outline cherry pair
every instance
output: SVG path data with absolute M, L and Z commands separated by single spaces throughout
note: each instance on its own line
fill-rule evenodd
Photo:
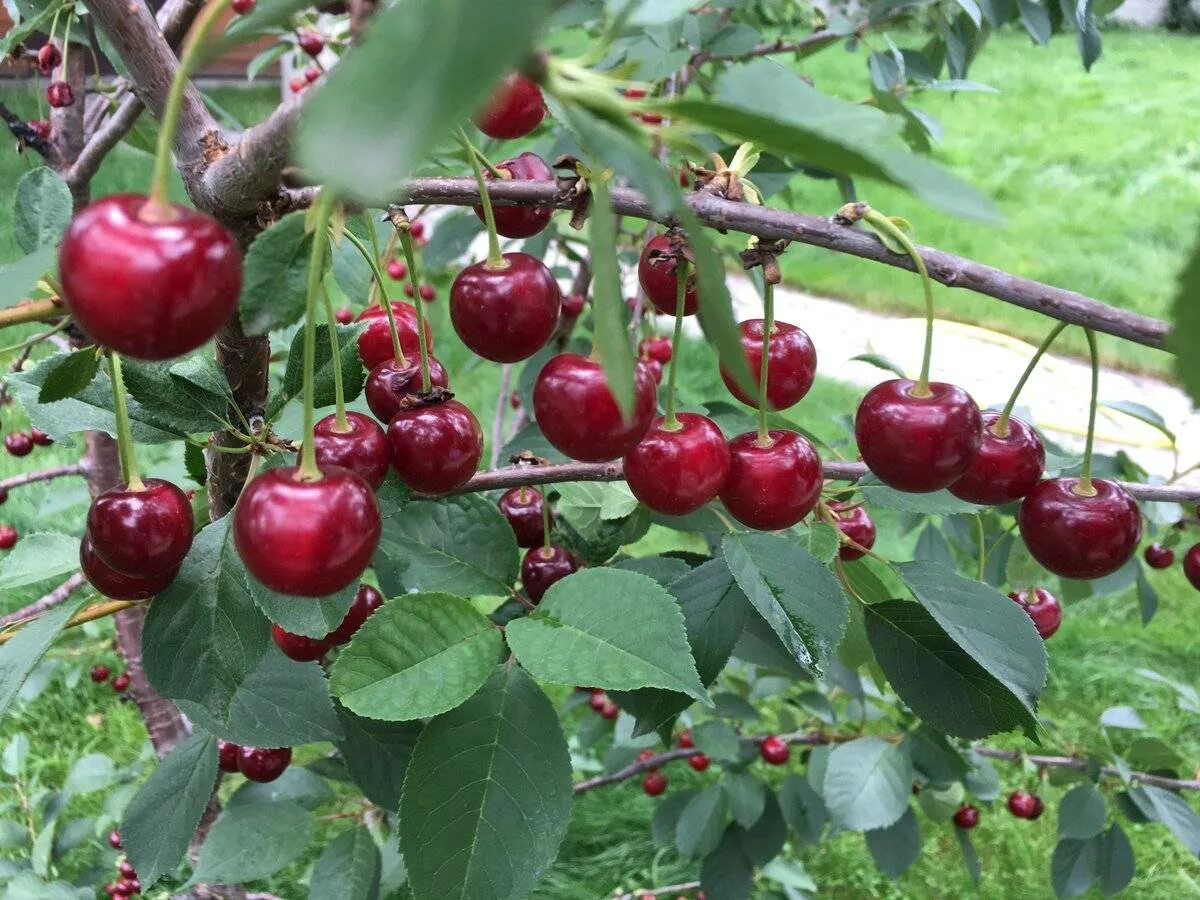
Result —
M 593 689 L 589 701 L 589 707 L 607 720 L 612 720 L 617 718 L 619 714 L 619 709 L 615 703 L 609 698 L 603 690 L 597 689 Z
M 1007 799 L 1007 808 L 1015 818 L 1030 820 L 1037 820 L 1043 813 L 1045 808 L 1044 803 L 1037 794 L 1024 790 L 1018 790 L 1011 793 Z
M 272 625 L 272 638 L 281 651 L 292 660 L 303 662 L 320 660 L 331 648 L 347 644 L 362 625 L 383 603 L 384 599 L 378 590 L 368 585 L 361 585 L 356 593 L 353 603 L 338 627 L 321 638 L 313 638 L 287 631 L 277 624 Z
M 292 756 L 292 748 L 260 748 L 243 746 L 222 740 L 218 742 L 219 768 L 226 773 L 241 773 L 249 780 L 262 783 L 272 782 L 281 776 L 290 763 Z

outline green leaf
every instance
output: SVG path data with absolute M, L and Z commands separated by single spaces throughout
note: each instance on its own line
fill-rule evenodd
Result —
M 226 382 L 222 384 L 223 390 L 211 393 L 201 388 L 192 381 L 174 374 L 181 363 L 174 360 L 151 362 L 124 359 L 122 368 L 124 381 L 129 395 L 137 401 L 147 419 L 173 432 L 182 434 L 210 431 L 225 427 L 227 419 L 227 397 L 230 391 Z
M 1175 836 L 1193 856 L 1200 856 L 1200 817 L 1185 799 L 1178 794 L 1155 786 L 1147 785 L 1130 791 L 1132 798 L 1144 812 L 1167 826 Z
M 702 860 L 700 876 L 703 891 L 715 900 L 749 900 L 753 887 L 754 867 L 743 847 L 739 832 L 736 826 L 729 826 L 718 847 Z
M 970 832 L 962 829 L 955 828 L 954 833 L 969 877 L 973 885 L 977 887 L 980 882 L 982 871 L 981 863 L 970 837 Z
M 799 839 L 810 845 L 819 845 L 827 818 L 827 812 L 824 801 L 804 777 L 790 773 L 785 779 L 780 794 L 780 803 L 783 815 L 789 827 Z
M 229 25 L 223 38 L 230 46 L 238 44 L 258 36 L 269 34 L 276 28 L 284 25 L 298 12 L 306 8 L 305 0 L 259 0 L 249 13 L 233 18 Z
M 344 737 L 336 744 L 350 775 L 369 800 L 393 813 L 399 806 L 404 775 L 421 730 L 421 723 L 408 722 L 402 723 L 383 722 L 358 716 L 339 705 L 336 710 Z
M 309 887 L 309 895 L 312 900 L 326 900 L 335 896 L 341 900 L 374 900 L 380 896 L 381 857 L 379 850 L 366 827 L 359 825 L 345 831 L 328 844 L 314 865 Z
M 560 498 L 555 511 L 570 520 L 574 526 L 582 531 L 589 531 L 600 526 L 602 522 L 622 519 L 637 510 L 638 502 L 624 482 L 575 482 L 558 485 Z
M 751 828 L 762 816 L 765 808 L 768 791 L 767 785 L 757 777 L 747 772 L 732 772 L 724 780 L 721 785 L 728 796 L 730 811 L 736 821 L 744 828 Z
M 922 840 L 918 821 L 910 806 L 897 821 L 885 828 L 867 831 L 865 835 L 866 842 L 877 869 L 884 874 L 893 879 L 899 878 L 920 856 Z
M 1099 59 L 1102 51 L 1102 38 L 1099 30 L 1097 18 L 1093 9 L 1093 0 L 1077 0 L 1075 8 L 1076 37 L 1082 63 L 1086 71 L 1090 71 L 1091 66 Z
M 716 849 L 723 836 L 728 816 L 728 798 L 721 785 L 717 784 L 707 788 L 694 796 L 682 811 L 676 824 L 675 841 L 680 856 L 687 859 L 705 856 Z
M 55 265 L 56 249 L 53 245 L 44 244 L 22 258 L 0 266 L 0 308 L 9 307 L 28 297 L 38 283 Z
M 43 405 L 74 396 L 84 390 L 94 379 L 99 367 L 99 357 L 94 347 L 86 347 L 79 350 L 56 356 L 47 361 L 48 370 L 38 393 L 38 402 Z
M 1048 43 L 1052 34 L 1052 28 L 1048 12 L 1044 6 L 1037 0 L 1017 0 L 1020 18 L 1022 24 L 1034 42 L 1040 45 L 1044 45 Z
M 867 363 L 875 367 L 891 373 L 902 379 L 909 377 L 898 363 L 883 355 L 874 353 L 864 353 L 850 358 L 850 361 L 858 361 Z
M 787 827 L 783 819 L 779 804 L 773 793 L 768 790 L 764 797 L 765 802 L 763 810 L 753 825 L 747 828 L 734 824 L 733 829 L 744 852 L 753 865 L 762 866 L 774 859 L 782 850 L 787 836 Z
M 245 781 L 226 802 L 225 807 L 287 801 L 294 802 L 308 810 L 312 811 L 335 799 L 334 791 L 325 779 L 310 769 L 291 764 L 275 781 L 264 783 Z
M 1173 446 L 1176 441 L 1176 435 L 1169 427 L 1160 413 L 1144 404 L 1131 401 L 1101 401 L 1099 405 L 1106 408 L 1115 410 L 1140 421 L 1157 430 L 1169 439 Z
M 57 247 L 71 218 L 73 206 L 70 190 L 65 181 L 55 172 L 44 165 L 26 172 L 18 181 L 13 200 L 13 233 L 18 244 L 25 253 L 30 253 L 42 246 Z
M 1115 823 L 1101 836 L 1098 851 L 1099 873 L 1100 888 L 1106 897 L 1117 894 L 1130 884 L 1136 872 L 1134 852 L 1127 835 L 1120 825 Z
M 414 898 L 470 897 L 475 900 L 527 897 L 549 867 L 567 830 L 573 796 L 569 753 L 553 705 L 520 666 L 498 666 L 486 685 L 464 705 L 431 721 L 421 735 L 406 773 L 400 815 L 400 845 L 407 865 Z
M 0 646 L 0 721 L 34 668 L 64 628 L 68 620 L 77 612 L 89 595 L 81 590 L 65 602 L 48 610 L 36 619 L 20 627 L 15 636 Z
M 336 326 L 339 343 L 338 363 L 342 376 L 345 402 L 351 402 L 359 396 L 365 383 L 366 373 L 357 352 L 357 338 L 366 329 L 368 322 Z M 303 345 L 304 333 L 302 328 L 297 330 L 291 341 L 287 362 L 279 391 L 269 400 L 267 416 L 272 419 L 291 400 L 301 395 L 303 379 Z M 336 400 L 335 366 L 332 360 L 332 350 L 326 333 L 318 334 L 314 364 L 314 408 L 333 406 Z
M 62 789 L 64 797 L 71 797 L 82 794 L 90 793 L 110 787 L 116 779 L 115 767 L 111 758 L 101 753 L 93 753 L 82 757 L 73 764 Z
M 705 754 L 714 759 L 731 762 L 737 761 L 741 754 L 737 731 L 729 724 L 719 720 L 708 720 L 694 727 L 691 731 L 695 746 Z
M 673 847 L 677 823 L 683 811 L 698 792 L 686 791 L 672 792 L 660 800 L 651 821 L 651 839 L 656 847 Z M 24 843 L 24 829 L 19 827 L 22 834 L 19 840 Z
M 664 556 L 651 556 L 621 559 L 612 564 L 612 568 L 636 572 L 652 578 L 661 585 L 669 589 L 672 583 L 691 571 L 691 566 L 682 559 Z
M 22 15 L 19 22 L 11 24 L 7 32 L 0 37 L 0 57 L 7 57 L 15 47 L 39 30 L 45 30 L 47 25 L 58 15 L 62 7 L 55 3 L 46 3 L 39 8 L 35 7 L 29 11 L 33 14 Z M 12 7 L 8 7 L 11 21 L 11 13 Z
M 847 830 L 871 830 L 888 827 L 897 821 L 909 807 L 912 792 L 913 772 L 911 760 L 901 748 L 875 737 L 857 739 L 837 746 L 830 753 L 823 783 L 824 800 L 834 824 Z
M 543 680 L 572 685 L 583 684 L 619 691 L 654 686 L 683 693 L 707 703 L 711 701 L 697 674 L 686 636 L 682 611 L 669 593 L 646 575 L 612 569 L 584 569 L 553 584 L 533 613 L 508 624 L 505 636 L 512 651 L 533 676 Z
M 254 81 L 257 75 L 287 54 L 291 49 L 291 44 L 280 41 L 269 46 L 254 56 L 247 65 L 246 72 L 247 81 Z M 262 6 L 256 5 L 255 9 L 251 11 L 251 15 L 258 13 Z M 225 32 L 229 34 L 237 20 Z
M 357 583 L 353 583 L 338 593 L 320 598 L 285 595 L 272 591 L 247 572 L 247 582 L 251 596 L 256 604 L 269 620 L 289 632 L 309 637 L 323 638 L 339 627 L 352 605 L 359 587 Z
M 39 583 L 54 577 L 77 571 L 79 567 L 79 539 L 68 535 L 46 532 L 37 532 L 23 536 L 18 543 L 0 562 L 0 590 L 7 590 Z
M 310 844 L 314 830 L 314 816 L 296 803 L 289 802 L 238 805 L 225 810 L 213 826 L 202 846 L 197 866 L 189 884 L 208 883 L 236 884 L 267 877 L 299 858 Z
M 262 335 L 297 322 L 303 317 L 306 304 L 308 271 L 312 237 L 306 230 L 306 212 L 298 211 L 286 215 L 266 230 L 257 235 L 244 255 L 242 292 L 239 304 L 244 332 L 249 335 Z
M 1051 863 L 1051 882 L 1057 898 L 1067 898 L 1079 896 L 1087 892 L 1099 876 L 1099 851 L 1100 841 L 1095 837 L 1084 839 L 1074 839 L 1068 838 L 1060 840 L 1052 854 Z
M 1144 628 L 1153 619 L 1158 607 L 1158 594 L 1143 572 L 1139 572 L 1137 583 L 1137 591 L 1142 624 Z
M 215 738 L 201 731 L 195 731 L 172 749 L 158 764 L 130 802 L 119 828 L 124 849 L 144 886 L 148 888 L 164 875 L 174 871 L 186 853 L 191 839 L 209 802 L 218 775 L 217 742 Z
M 880 508 L 925 515 L 947 515 L 979 513 L 983 508 L 959 499 L 947 491 L 939 491 L 923 494 L 913 494 L 899 491 L 885 485 L 865 481 L 860 484 L 860 489 L 869 505 Z

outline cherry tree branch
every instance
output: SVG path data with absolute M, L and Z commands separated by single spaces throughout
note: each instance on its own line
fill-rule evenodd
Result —
M 700 52 L 691 56 L 690 65 L 698 66 L 708 62 L 726 62 L 741 61 L 775 54 L 812 52 L 851 36 L 844 32 L 825 29 L 813 33 L 799 40 L 786 40 L 782 38 L 772 42 L 762 43 L 742 53 L 730 54 L 719 54 Z
M 38 482 L 45 481 L 67 476 L 87 476 L 88 468 L 85 463 L 79 462 L 46 469 L 20 473 L 0 481 L 0 490 L 7 491 L 11 489 Z
M 57 587 L 39 599 L 19 609 L 0 617 L 0 628 L 5 628 L 11 625 L 35 618 L 50 609 L 63 603 L 77 590 L 87 583 L 81 571 L 77 572 Z

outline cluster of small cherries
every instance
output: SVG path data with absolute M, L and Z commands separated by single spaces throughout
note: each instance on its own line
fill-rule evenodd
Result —
M 782 737 L 771 735 L 763 738 L 759 743 L 759 753 L 764 762 L 773 766 L 785 765 L 790 757 L 790 745 Z M 643 792 L 654 798 L 661 795 L 668 789 L 668 778 L 659 768 L 651 768 L 642 783 Z M 686 758 L 689 766 L 696 772 L 704 772 L 710 767 L 711 759 L 705 754 L 699 752 L 690 754 Z M 684 730 L 676 741 L 679 748 L 691 750 L 695 747 L 690 730 Z M 648 748 L 640 752 L 637 759 L 639 763 L 644 763 L 657 755 L 653 749 Z
M 141 893 L 142 887 L 134 868 L 127 858 L 119 858 L 117 864 L 118 880 L 105 885 L 103 889 L 106 895 L 114 900 L 125 900 Z M 108 837 L 108 842 L 111 848 L 119 851 L 123 849 L 120 834 L 116 831 L 111 831 Z
M 29 455 L 36 446 L 50 446 L 54 441 L 40 429 L 33 427 L 28 433 L 20 432 L 11 432 L 5 436 L 4 444 L 6 449 L 12 456 L 21 457 Z M 0 524 L 0 550 L 8 550 L 15 546 L 19 538 L 19 532 L 15 527 L 7 524 Z M 0 487 L 0 506 L 8 500 L 8 490 Z
M 289 82 L 289 90 L 294 94 L 300 94 L 310 85 L 319 81 L 324 71 L 319 62 L 319 57 L 326 45 L 324 37 L 315 31 L 308 30 L 297 33 L 296 40 L 297 47 L 311 58 L 312 62 L 303 69 L 302 74 L 291 78 Z
M 1022 789 L 1011 792 L 1006 802 L 1007 809 L 1016 818 L 1033 821 L 1041 817 L 1045 810 L 1044 801 L 1035 793 Z M 981 820 L 981 811 L 974 804 L 963 804 L 955 812 L 952 818 L 955 826 L 962 830 L 971 830 L 978 826 Z
M 90 679 L 93 683 L 100 684 L 108 683 L 111 676 L 111 688 L 120 695 L 129 689 L 131 682 L 131 677 L 128 672 L 123 672 L 113 677 L 109 666 L 99 663 L 91 668 L 89 674 Z

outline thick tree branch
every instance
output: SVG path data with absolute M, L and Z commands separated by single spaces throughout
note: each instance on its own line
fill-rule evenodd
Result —
M 12 306 L 0 310 L 0 328 L 54 319 L 66 313 L 57 297 L 47 299 L 22 301 Z
M 300 97 L 287 100 L 262 122 L 246 130 L 227 153 L 214 160 L 191 190 L 193 197 L 198 204 L 219 218 L 234 219 L 252 215 L 262 201 L 278 194 L 281 175 L 287 161 L 293 129 L 302 106 Z
M 7 107 L 4 103 L 0 102 L 0 117 L 13 135 L 26 146 L 32 149 L 52 163 L 55 158 L 55 151 L 52 143 L 44 138 L 36 131 L 20 116 Z

